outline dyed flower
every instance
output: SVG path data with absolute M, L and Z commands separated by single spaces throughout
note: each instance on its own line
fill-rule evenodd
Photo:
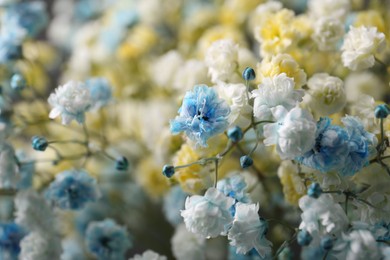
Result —
M 80 124 L 85 121 L 85 113 L 93 104 L 89 88 L 85 84 L 81 82 L 70 81 L 64 85 L 57 88 L 54 93 L 49 95 L 48 102 L 53 108 L 50 112 L 49 117 L 53 119 L 61 115 L 62 117 L 62 124 L 68 125 L 72 120 L 76 120 Z
M 184 131 L 190 139 L 203 146 L 207 146 L 207 140 L 211 137 L 224 131 L 228 125 L 228 116 L 230 112 L 230 109 L 226 102 L 222 99 L 218 98 L 216 91 L 212 88 L 209 88 L 205 85 L 196 85 L 193 91 L 186 92 L 181 108 L 179 110 L 179 115 L 175 119 L 170 121 L 171 127 L 171 131 L 174 135 Z
M 88 227 L 86 233 L 86 244 L 88 249 L 97 259 L 102 260 L 118 260 L 125 259 L 125 254 L 127 250 L 131 247 L 132 243 L 127 233 L 126 229 L 118 225 L 111 219 L 107 219 L 99 222 L 91 222 Z
M 203 260 L 206 258 L 205 254 L 206 244 L 206 240 L 195 235 L 187 230 L 184 224 L 183 224 L 176 227 L 175 233 L 171 239 L 172 251 L 176 259 L 181 260 Z
M 272 252 L 271 246 L 271 242 L 266 239 L 265 235 L 268 229 L 268 225 L 266 221 L 261 219 L 258 214 L 259 206 L 258 204 L 249 204 L 237 203 L 236 210 L 233 223 L 228 235 L 228 239 L 230 240 L 230 245 L 235 246 L 236 248 L 236 253 L 244 254 L 255 248 L 261 257 L 264 258 Z
M 233 198 L 238 202 L 247 203 L 251 202 L 249 195 L 246 191 L 247 185 L 243 176 L 241 175 L 234 175 L 232 176 L 218 181 L 217 185 L 217 189 L 222 192 L 227 196 Z
M 278 121 L 276 123 L 266 124 L 264 127 L 264 138 L 265 136 L 264 144 L 267 146 L 276 144 L 277 151 L 282 159 L 289 159 L 302 155 L 314 147 L 315 142 L 316 124 L 311 114 L 305 110 L 298 107 L 296 107 L 289 111 L 282 106 L 277 106 L 276 108 L 272 108 L 273 117 Z
M 25 235 L 25 231 L 18 225 L 14 223 L 0 223 L 0 259 L 6 259 L 4 260 L 10 259 L 10 260 L 14 259 L 18 259 L 18 256 L 21 250 L 20 246 L 20 242 L 23 238 Z
M 88 173 L 82 170 L 70 170 L 59 173 L 55 180 L 51 183 L 46 192 L 45 195 L 48 200 L 52 202 L 58 207 L 62 209 L 67 209 L 76 210 L 80 209 L 84 207 L 86 203 L 95 201 L 100 198 L 101 194 L 95 179 L 91 177 Z
M 342 52 L 342 59 L 344 66 L 352 70 L 361 70 L 369 68 L 375 65 L 375 57 L 374 55 L 384 49 L 386 44 L 385 39 L 385 34 L 378 32 L 376 27 L 367 27 L 363 26 L 355 28 L 351 26 L 349 31 L 344 38 L 344 42 L 341 48 Z
M 211 77 L 211 81 L 214 83 L 221 81 L 226 81 L 234 75 L 238 65 L 238 46 L 232 40 L 228 39 L 223 39 L 213 42 L 212 44 L 207 50 L 205 57 L 205 63 L 208 68 L 208 72 Z
M 221 192 L 214 188 L 209 188 L 206 192 L 204 196 L 195 195 L 187 198 L 185 204 L 185 209 L 181 213 L 188 230 L 204 238 L 215 237 L 226 234 L 229 226 L 232 221 L 232 217 L 230 213 L 230 208 L 234 203 L 234 199 L 227 197 Z
M 337 44 L 342 38 L 344 34 L 344 27 L 343 23 L 339 20 L 334 18 L 326 17 L 320 17 L 315 23 L 314 28 L 314 32 L 312 38 L 317 44 L 319 50 L 324 51 L 335 50 Z
M 343 82 L 340 78 L 328 75 L 327 73 L 317 73 L 310 78 L 307 83 L 308 88 L 307 92 L 308 94 L 305 98 L 305 103 L 317 114 L 323 116 L 327 116 L 337 112 L 341 110 L 345 106 L 346 102 L 346 95 Z
M 92 102 L 92 106 L 91 109 L 93 110 L 97 110 L 107 105 L 111 100 L 112 96 L 112 92 L 111 88 L 112 88 L 109 83 L 105 78 L 89 78 L 85 83 L 86 87 L 89 89 L 91 102 Z
M 133 257 L 129 259 L 131 260 L 166 260 L 168 259 L 164 256 L 162 256 L 151 250 L 147 250 L 141 255 L 136 255 Z
M 272 119 L 272 113 L 270 109 L 280 105 L 284 107 L 288 111 L 295 107 L 298 102 L 302 101 L 302 97 L 304 96 L 304 90 L 294 90 L 294 79 L 287 77 L 286 73 L 281 73 L 281 74 L 274 76 L 271 78 L 264 78 L 262 82 L 258 87 L 259 88 L 252 91 L 252 98 L 254 98 L 253 112 L 255 117 L 260 120 L 268 120 Z

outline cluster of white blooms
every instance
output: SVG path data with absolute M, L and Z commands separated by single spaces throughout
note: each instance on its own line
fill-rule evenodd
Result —
M 183 92 L 190 90 L 193 86 L 200 83 L 203 84 L 208 84 L 209 82 L 207 75 L 207 68 L 204 62 L 196 59 L 187 60 L 187 61 L 175 71 L 175 76 L 173 82 L 173 88 Z M 160 73 L 162 72 L 157 72 Z
M 351 26 L 347 34 L 345 35 L 344 42 L 341 48 L 342 52 L 342 60 L 344 65 L 353 71 L 366 69 L 374 66 L 375 62 L 375 54 L 382 51 L 385 47 L 385 34 L 378 32 L 376 27 L 367 27 L 363 26 L 359 27 L 355 27 Z
M 282 73 L 271 78 L 264 78 L 258 88 L 252 91 L 252 98 L 254 98 L 254 102 L 253 109 L 254 117 L 260 120 L 268 120 L 272 119 L 272 114 L 271 109 L 276 107 L 280 105 L 289 110 L 290 110 L 296 106 L 298 102 L 302 101 L 302 97 L 304 96 L 304 90 L 294 90 L 294 81 L 291 77 L 287 77 L 285 73 Z
M 314 27 L 314 32 L 312 36 L 313 40 L 317 43 L 319 50 L 325 51 L 336 50 L 337 44 L 342 38 L 344 34 L 344 27 L 343 23 L 339 20 L 334 18 L 326 17 L 322 17 L 316 21 Z
M 238 68 L 238 45 L 229 39 L 223 39 L 213 42 L 212 44 L 207 50 L 205 57 L 205 63 L 208 68 L 208 72 L 211 77 L 211 81 L 214 83 L 221 81 L 226 81 L 230 79 L 234 74 Z
M 136 255 L 133 257 L 128 260 L 167 260 L 167 257 L 160 255 L 155 252 L 151 250 L 147 250 L 141 255 Z
M 278 106 L 271 109 L 273 116 L 277 121 L 274 123 L 266 124 L 264 127 L 264 138 L 265 136 L 264 144 L 268 146 L 276 144 L 276 148 L 278 153 L 282 159 L 292 159 L 305 153 L 314 147 L 317 127 L 312 115 L 307 111 L 298 107 L 296 107 L 289 111 L 284 106 Z
M 350 1 L 348 0 L 309 0 L 308 3 L 308 10 L 309 14 L 318 19 L 320 17 L 330 17 L 341 20 L 345 18 L 350 8 Z
M 173 85 L 174 79 L 178 69 L 182 66 L 184 62 L 183 58 L 179 52 L 174 50 L 168 52 L 161 56 L 156 60 L 153 63 L 150 69 L 150 76 L 157 86 L 167 88 L 171 87 Z
M 172 251 L 177 260 L 201 260 L 205 259 L 205 250 L 206 240 L 195 235 L 187 230 L 184 224 L 182 224 L 176 227 L 175 233 L 171 239 Z
M 327 116 L 337 112 L 341 110 L 345 106 L 346 102 L 346 95 L 343 82 L 340 78 L 328 75 L 327 73 L 316 73 L 308 80 L 307 85 L 308 87 L 307 94 L 304 99 L 306 104 L 308 105 L 315 114 L 322 116 Z

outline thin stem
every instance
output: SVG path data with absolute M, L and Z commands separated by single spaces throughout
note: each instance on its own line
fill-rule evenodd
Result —
M 219 164 L 218 160 L 213 161 L 215 162 L 215 175 L 214 184 L 214 188 L 218 187 L 217 186 L 218 178 L 218 165 L 219 167 L 218 163 Z

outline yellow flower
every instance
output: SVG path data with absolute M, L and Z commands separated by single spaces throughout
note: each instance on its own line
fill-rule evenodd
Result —
M 259 0 L 244 1 L 240 0 L 229 0 L 224 2 L 224 4 L 221 9 L 219 14 L 221 23 L 227 25 L 236 25 L 238 26 L 245 22 L 246 19 L 249 12 L 255 8 L 255 7 L 263 1 Z
M 385 21 L 379 12 L 374 10 L 370 10 L 366 11 L 363 11 L 358 13 L 354 22 L 353 26 L 356 27 L 364 26 L 368 27 L 370 26 L 375 27 L 377 28 L 379 32 L 386 33 Z
M 262 82 L 265 77 L 272 77 L 278 75 L 285 72 L 287 76 L 294 79 L 295 84 L 295 88 L 301 88 L 306 82 L 306 73 L 300 68 L 298 63 L 288 54 L 279 54 L 275 56 L 269 56 L 263 59 L 261 63 L 257 64 L 257 69 L 256 67 L 258 77 L 257 78 L 258 83 Z
M 297 171 L 297 167 L 290 161 L 283 161 L 278 169 L 278 175 L 282 184 L 283 188 L 284 198 L 285 196 L 286 201 L 293 205 L 297 205 L 300 198 L 306 194 L 306 188 Z
M 255 33 L 254 35 L 261 45 L 260 50 L 260 54 L 264 57 L 281 53 L 284 53 L 294 46 L 299 38 L 299 34 L 296 30 L 296 28 L 292 25 L 295 20 L 295 14 L 290 10 L 286 9 L 282 9 L 276 13 L 268 15 L 255 29 Z
M 157 42 L 158 37 L 155 32 L 151 27 L 144 25 L 138 25 L 132 30 L 127 38 L 124 42 L 118 49 L 117 54 L 119 58 L 125 60 L 137 58 L 148 52 Z

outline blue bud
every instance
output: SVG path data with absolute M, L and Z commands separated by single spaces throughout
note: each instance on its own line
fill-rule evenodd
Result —
M 162 172 L 164 176 L 169 177 L 167 178 L 171 178 L 174 175 L 175 171 L 175 170 L 174 166 L 170 165 L 164 165 Z
M 319 183 L 312 183 L 309 187 L 307 193 L 307 195 L 313 198 L 318 198 L 322 193 L 323 192 L 321 187 L 320 187 Z
M 247 168 L 251 166 L 252 164 L 253 166 L 253 160 L 250 156 L 246 155 L 245 155 L 241 157 L 240 160 L 240 164 L 242 168 Z
M 320 242 L 321 247 L 326 251 L 330 250 L 331 248 L 332 250 L 333 244 L 333 240 L 330 236 L 326 236 L 322 238 Z
M 380 104 L 382 105 L 379 105 L 375 108 L 374 113 L 376 118 L 380 118 L 384 119 L 385 118 L 389 115 L 390 111 L 389 107 L 385 104 Z
M 236 126 L 233 127 L 228 129 L 227 131 L 227 135 L 230 140 L 236 143 L 236 142 L 240 141 L 243 137 L 243 133 L 240 127 Z
M 297 241 L 299 245 L 304 246 L 306 246 L 310 244 L 313 238 L 309 232 L 305 230 L 300 230 L 298 233 L 297 237 Z
M 126 157 L 123 156 L 119 157 L 116 161 L 115 168 L 120 171 L 124 171 L 128 169 L 129 163 Z
M 245 69 L 242 74 L 243 79 L 247 81 L 254 80 L 256 76 L 254 69 L 250 67 L 249 67 L 245 68 Z
M 39 151 L 45 151 L 48 146 L 48 142 L 45 137 L 37 136 L 33 136 L 31 140 L 33 149 Z
M 21 90 L 25 88 L 26 86 L 26 81 L 24 77 L 22 75 L 18 74 L 14 74 L 11 79 L 10 86 L 11 84 L 12 89 L 17 90 Z

